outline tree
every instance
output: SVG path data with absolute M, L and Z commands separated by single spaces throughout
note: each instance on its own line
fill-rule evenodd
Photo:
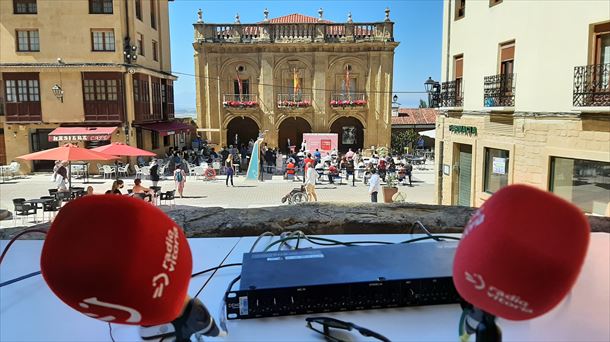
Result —
M 428 105 L 426 101 L 422 99 L 420 99 L 419 109 L 420 108 L 428 108 Z
M 393 131 L 391 134 L 391 149 L 394 154 L 401 154 L 405 152 L 406 147 L 412 147 L 413 143 L 416 142 L 420 135 L 412 129 L 407 130 Z

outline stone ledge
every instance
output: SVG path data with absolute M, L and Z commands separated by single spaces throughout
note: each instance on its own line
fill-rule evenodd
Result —
M 181 226 L 189 238 L 212 237 L 256 236 L 266 231 L 270 231 L 277 235 L 285 231 L 301 230 L 307 234 L 323 235 L 340 234 L 399 234 L 410 233 L 412 224 L 420 220 L 432 233 L 460 233 L 476 208 L 457 206 L 444 206 L 417 204 L 346 204 L 324 203 L 306 203 L 301 205 L 242 209 L 228 209 L 217 207 L 203 208 L 199 207 L 181 206 L 167 210 L 167 214 Z M 588 216 L 592 232 L 610 232 L 610 217 Z M 0 239 L 9 239 L 27 227 L 0 229 Z M 44 235 L 37 233 L 24 235 L 24 239 L 43 239 Z M 49 224 L 36 225 L 36 228 L 48 228 Z M 415 233 L 422 233 L 416 229 Z

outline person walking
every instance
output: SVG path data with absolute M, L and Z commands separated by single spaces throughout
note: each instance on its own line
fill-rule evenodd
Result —
M 413 167 L 410 161 L 408 161 L 406 166 L 405 167 L 405 171 L 407 178 L 408 176 L 409 182 L 409 186 L 413 187 L 412 186 L 412 173 Z
M 183 195 L 184 185 L 186 181 L 186 174 L 182 168 L 181 169 L 180 165 L 176 165 L 174 173 L 174 178 L 176 185 L 176 187 L 180 196 L 180 198 L 183 198 Z
M 316 201 L 317 203 L 317 196 L 315 188 L 317 173 L 310 163 L 306 164 L 307 171 L 306 172 L 305 183 L 305 187 L 308 197 L 308 201 Z
M 231 186 L 234 187 L 233 179 L 234 171 L 233 159 L 233 155 L 229 154 L 225 162 L 226 178 L 226 186 L 228 187 L 229 180 L 230 178 Z
M 372 168 L 371 173 L 371 177 L 369 181 L 369 191 L 371 198 L 371 202 L 376 203 L 377 203 L 377 199 L 378 193 L 381 189 L 381 182 L 380 177 L 375 168 Z

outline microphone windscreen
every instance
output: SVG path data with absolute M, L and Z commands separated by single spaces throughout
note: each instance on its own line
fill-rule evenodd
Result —
M 180 315 L 184 307 L 192 269 L 191 251 L 182 229 L 158 208 L 140 199 L 116 195 L 94 195 L 80 198 L 70 202 L 61 209 L 50 228 L 42 249 L 41 264 L 42 275 L 52 291 L 66 304 L 88 316 L 112 323 L 140 325 L 156 325 L 170 322 Z
M 584 262 L 589 242 L 590 230 L 588 221 L 580 209 L 555 195 L 526 185 L 510 185 L 499 190 L 484 203 L 469 221 L 456 251 L 453 268 L 453 281 L 461 297 L 476 307 L 496 316 L 513 320 L 526 320 L 542 315 L 556 306 L 573 286 Z

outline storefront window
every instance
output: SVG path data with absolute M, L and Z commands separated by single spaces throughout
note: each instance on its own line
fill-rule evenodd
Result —
M 485 153 L 484 192 L 493 193 L 508 184 L 509 151 L 491 148 L 485 148 Z
M 608 215 L 610 210 L 610 163 L 596 161 L 551 157 L 551 166 L 550 191 L 563 198 L 571 202 L 586 212 L 601 215 Z

